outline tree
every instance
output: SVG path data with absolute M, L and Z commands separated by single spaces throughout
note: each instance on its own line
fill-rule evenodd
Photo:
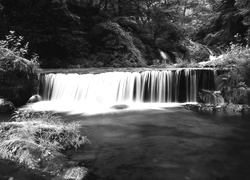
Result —
M 227 47 L 231 42 L 238 43 L 240 36 L 241 38 L 241 43 L 245 44 L 247 43 L 246 38 L 249 38 L 249 34 L 250 20 L 249 16 L 250 8 L 249 1 L 245 0 L 223 0 L 216 10 L 217 14 L 210 23 L 200 29 L 196 36 L 195 40 L 201 40 L 201 42 L 207 45 L 212 46 L 219 46 L 223 48 Z M 236 37 L 237 34 L 237 39 Z

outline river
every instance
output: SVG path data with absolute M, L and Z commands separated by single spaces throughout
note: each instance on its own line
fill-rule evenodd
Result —
M 250 114 L 202 113 L 189 111 L 180 106 L 178 107 L 169 107 L 165 108 L 130 111 L 120 110 L 111 113 L 87 116 L 79 115 L 63 115 L 64 121 L 69 122 L 75 121 L 81 124 L 82 128 L 82 132 L 86 133 L 91 143 L 86 147 L 73 151 L 66 152 L 70 161 L 76 161 L 79 165 L 83 165 L 91 170 L 94 175 L 89 179 L 98 180 L 159 180 L 239 180 L 248 180 L 250 176 Z M 0 174 L 18 179 L 32 180 L 34 179 L 51 179 L 52 177 L 31 172 L 2 161 L 0 164 Z
M 66 121 L 76 121 L 80 123 L 88 135 L 91 145 L 77 151 L 68 151 L 69 160 L 77 161 L 80 165 L 84 165 L 94 172 L 99 177 L 94 179 L 117 180 L 220 180 L 249 180 L 250 176 L 250 116 L 246 114 L 225 114 L 201 113 L 188 111 L 181 107 L 173 107 L 160 110 L 150 110 L 135 112 L 118 113 L 83 117 L 85 116 L 69 116 Z

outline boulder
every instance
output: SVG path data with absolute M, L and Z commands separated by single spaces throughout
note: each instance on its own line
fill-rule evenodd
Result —
M 4 113 L 11 112 L 15 110 L 15 107 L 13 103 L 9 101 L 8 101 L 5 99 L 0 99 L 0 113 Z
M 115 105 L 110 108 L 113 109 L 119 109 L 117 110 L 122 109 L 127 109 L 129 106 L 125 104 L 117 104 L 119 105 Z
M 28 101 L 27 103 L 34 103 L 38 102 L 42 100 L 42 97 L 38 94 L 31 96 Z

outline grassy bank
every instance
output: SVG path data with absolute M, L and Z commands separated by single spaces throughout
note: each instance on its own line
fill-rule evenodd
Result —
M 51 174 L 56 175 L 60 174 L 65 167 L 70 167 L 67 161 L 66 157 L 63 153 L 64 150 L 69 149 L 76 149 L 88 143 L 87 138 L 80 131 L 80 126 L 75 123 L 63 123 L 60 117 L 47 112 L 40 112 L 38 113 L 30 111 L 25 110 L 16 112 L 12 119 L 12 121 L 8 122 L 2 122 L 0 125 L 0 157 L 7 160 L 11 161 L 30 169 L 34 169 L 43 171 Z

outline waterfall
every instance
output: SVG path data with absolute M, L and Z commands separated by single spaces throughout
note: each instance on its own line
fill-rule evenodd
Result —
M 198 87 L 202 88 L 206 86 L 206 89 L 211 89 L 213 83 L 213 76 L 211 69 L 210 71 L 189 69 L 179 69 L 177 70 L 156 71 L 134 72 L 110 72 L 99 74 L 46 74 L 41 77 L 42 91 L 42 96 L 44 100 L 55 101 L 55 100 L 78 101 L 84 103 L 108 103 L 112 104 L 125 103 L 144 103 L 148 102 L 153 103 L 189 102 L 197 102 L 197 95 Z M 210 78 L 206 83 L 199 84 L 208 77 Z M 201 81 L 199 77 L 200 77 L 204 80 Z M 212 85 L 209 85 L 210 81 Z

